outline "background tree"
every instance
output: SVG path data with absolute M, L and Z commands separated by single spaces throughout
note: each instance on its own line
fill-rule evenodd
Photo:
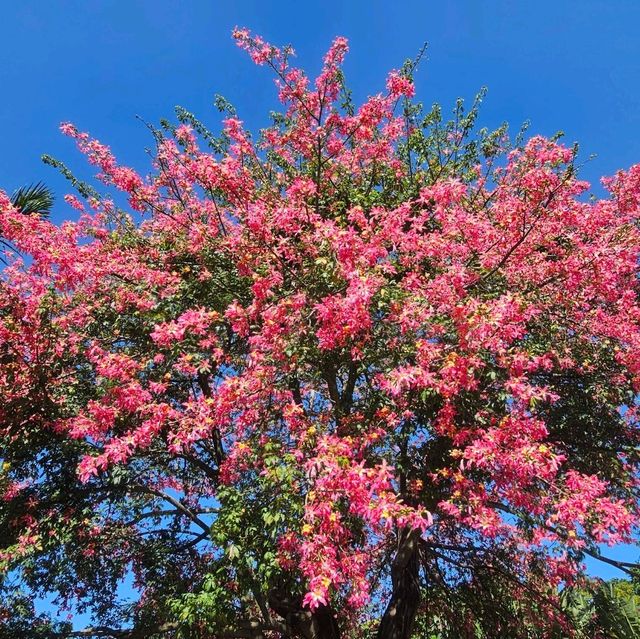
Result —
M 340 70 L 348 43 L 336 38 L 314 83 L 290 63 L 291 48 L 278 49 L 240 29 L 233 35 L 257 63 L 272 68 L 284 108 L 255 143 L 226 103 L 222 133 L 214 135 L 189 113 L 178 108 L 179 124 L 154 127 L 153 173 L 145 178 L 118 164 L 108 148 L 69 124 L 61 126 L 98 169 L 105 196 L 72 178 L 84 200 L 65 198 L 81 215 L 57 227 L 40 216 L 26 216 L 0 194 L 0 233 L 30 259 L 9 258 L 0 286 L 0 369 L 2 460 L 0 525 L 6 598 L 56 593 L 61 604 L 92 611 L 97 623 L 80 636 L 130 637 L 269 637 L 410 639 L 454 625 L 471 636 L 541 637 L 570 622 L 557 593 L 580 577 L 584 555 L 597 556 L 632 574 L 634 565 L 600 557 L 601 543 L 634 542 L 638 516 L 636 395 L 640 381 L 638 280 L 640 165 L 605 181 L 610 197 L 586 200 L 587 184 L 577 178 L 576 150 L 540 137 L 510 145 L 505 127 L 493 132 L 475 129 L 478 102 L 467 114 L 460 101 L 450 122 L 413 102 L 412 62 L 388 76 L 386 91 L 354 106 Z M 136 602 L 119 602 L 116 585 L 129 574 L 135 582 Z M 42 632 L 72 636 L 70 628 L 58 625 Z M 16 628 L 21 620 L 6 605 L 4 614 Z
M 609 637 L 613 639 L 634 639 L 640 636 L 640 613 L 639 602 L 633 582 L 619 579 L 614 579 L 608 582 L 597 582 L 589 587 L 574 587 L 565 589 L 560 595 L 561 605 L 568 614 L 571 625 L 579 637 Z M 567 636 L 560 629 L 557 636 Z
M 38 214 L 44 217 L 48 216 L 53 205 L 54 199 L 53 194 L 50 189 L 40 182 L 39 183 L 21 187 L 14 192 L 11 197 L 11 203 L 21 214 L 30 215 Z M 0 245 L 6 249 L 12 249 L 11 245 L 0 237 Z
M 54 201 L 53 193 L 47 186 L 40 182 L 22 187 L 16 190 L 11 197 L 11 204 L 20 212 L 27 215 L 36 213 L 45 216 L 50 214 Z

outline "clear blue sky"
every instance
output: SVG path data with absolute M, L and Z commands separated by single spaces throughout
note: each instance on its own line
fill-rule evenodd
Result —
M 69 190 L 54 170 L 41 164 L 40 155 L 46 152 L 65 161 L 82 176 L 90 175 L 70 142 L 58 134 L 58 123 L 69 120 L 109 144 L 121 161 L 145 170 L 144 148 L 152 143 L 136 114 L 153 123 L 172 114 L 173 106 L 179 103 L 213 125 L 218 120 L 211 103 L 214 93 L 221 93 L 237 106 L 241 118 L 254 128 L 265 125 L 268 111 L 275 106 L 272 80 L 266 69 L 256 67 L 230 40 L 233 26 L 247 26 L 277 44 L 292 43 L 298 52 L 299 64 L 314 72 L 334 35 L 348 36 L 351 46 L 345 69 L 357 99 L 382 89 L 386 72 L 415 54 L 425 40 L 429 42 L 428 56 L 417 77 L 418 96 L 427 104 L 438 101 L 447 107 L 459 96 L 471 99 L 482 85 L 490 87 L 480 120 L 483 125 L 496 126 L 506 119 L 517 129 L 522 121 L 531 119 L 531 133 L 551 134 L 564 129 L 567 142 L 580 141 L 584 159 L 594 152 L 598 156 L 582 173 L 590 181 L 640 161 L 640 0 L 400 0 L 298 1 L 143 0 L 0 0 L 0 187 L 10 191 L 24 183 L 43 179 L 61 195 Z M 59 200 L 55 220 L 71 214 Z
M 387 70 L 414 55 L 424 40 L 429 42 L 428 58 L 417 78 L 418 94 L 427 105 L 437 100 L 447 107 L 459 95 L 470 99 L 483 84 L 490 88 L 480 121 L 489 126 L 508 120 L 515 129 L 526 119 L 532 120 L 531 132 L 551 134 L 562 128 L 568 142 L 580 141 L 584 159 L 593 153 L 599 155 L 583 172 L 590 181 L 640 160 L 640 0 L 396 0 L 305 1 L 159 0 L 0 0 L 0 132 L 0 187 L 10 191 L 23 183 L 43 179 L 62 195 L 68 188 L 54 170 L 40 163 L 40 155 L 45 152 L 65 160 L 82 175 L 89 175 L 71 144 L 56 131 L 59 122 L 69 120 L 108 143 L 123 162 L 146 169 L 144 150 L 151 140 L 136 114 L 151 122 L 171 115 L 174 105 L 181 104 L 213 125 L 217 117 L 210 103 L 215 92 L 223 94 L 237 106 L 241 117 L 254 128 L 265 124 L 267 111 L 274 106 L 274 92 L 268 70 L 255 67 L 233 43 L 229 34 L 235 25 L 247 26 L 277 43 L 293 43 L 301 64 L 313 72 L 334 35 L 347 35 L 352 46 L 345 68 L 357 98 L 380 90 Z M 71 214 L 63 206 L 56 210 L 56 220 Z

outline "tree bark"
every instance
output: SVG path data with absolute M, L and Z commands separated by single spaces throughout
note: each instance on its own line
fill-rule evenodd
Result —
M 392 592 L 390 600 L 380 623 L 377 634 L 377 639 L 410 639 L 420 601 L 419 564 L 418 540 L 420 535 L 419 531 L 404 530 L 400 535 L 397 553 L 392 563 L 391 571 L 392 583 Z
M 284 621 L 291 637 L 303 639 L 341 639 L 341 633 L 333 610 L 327 606 L 322 606 L 314 612 L 304 609 L 299 597 L 282 596 L 280 592 L 272 591 L 269 596 L 269 605 Z

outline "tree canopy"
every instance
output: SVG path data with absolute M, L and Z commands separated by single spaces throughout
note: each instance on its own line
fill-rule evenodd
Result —
M 149 176 L 119 164 L 108 147 L 67 123 L 61 127 L 98 171 L 99 189 L 79 181 L 54 159 L 80 193 L 65 198 L 78 218 L 58 225 L 36 212 L 28 215 L 0 191 L 0 236 L 12 246 L 0 280 L 0 570 L 1 612 L 8 637 L 229 637 L 329 639 L 448 637 L 570 637 L 575 629 L 558 589 L 582 586 L 585 555 L 600 557 L 632 575 L 635 566 L 600 556 L 602 544 L 635 543 L 638 520 L 638 391 L 640 384 L 639 226 L 640 164 L 604 180 L 606 198 L 587 197 L 589 185 L 578 177 L 577 150 L 540 136 L 510 141 L 506 126 L 492 132 L 476 127 L 479 98 L 468 112 L 459 101 L 450 120 L 414 101 L 413 61 L 390 73 L 384 90 L 356 106 L 340 70 L 348 42 L 336 38 L 315 81 L 291 64 L 292 53 L 240 29 L 233 34 L 239 46 L 274 73 L 282 109 L 254 139 L 225 100 L 216 102 L 224 116 L 221 132 L 213 133 L 185 109 L 176 109 L 178 122 L 149 127 L 155 144 Z M 81 631 L 34 614 L 33 600 L 45 595 L 94 616 L 94 626 Z M 132 579 L 134 601 L 118 598 L 121 580 Z

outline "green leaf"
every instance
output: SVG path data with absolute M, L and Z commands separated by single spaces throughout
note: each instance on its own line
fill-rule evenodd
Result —
M 22 187 L 16 190 L 11 197 L 11 203 L 23 214 L 28 215 L 39 214 L 45 216 L 49 216 L 54 200 L 53 192 L 45 185 L 41 182 L 38 183 Z

